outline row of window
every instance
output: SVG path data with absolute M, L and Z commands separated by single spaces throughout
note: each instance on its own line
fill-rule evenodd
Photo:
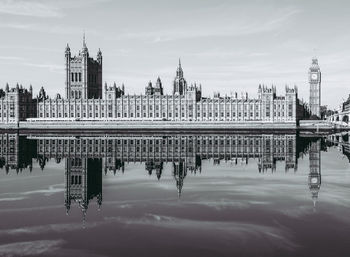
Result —
M 74 82 L 81 82 L 82 80 L 82 75 L 79 71 L 79 73 L 75 72 L 74 74 L 72 71 L 71 76 L 71 81 Z
M 234 148 L 227 148 L 219 153 L 227 153 L 234 154 L 247 152 L 252 153 L 262 153 L 260 152 L 269 153 L 280 154 L 289 153 L 293 153 L 293 148 L 287 148 L 285 152 L 285 148 L 274 148 L 271 152 L 271 148 L 265 147 L 263 149 L 255 147 L 248 147 L 246 146 L 243 151 L 243 148 L 238 151 Z M 83 152 L 96 153 L 100 152 L 104 153 L 106 149 L 95 147 L 96 148 L 90 147 L 84 147 L 80 148 L 80 147 L 75 148 L 71 147 L 69 151 L 67 147 L 57 149 L 58 152 Z M 135 150 L 133 151 L 126 152 L 122 155 L 127 156 L 132 152 L 153 152 L 151 151 L 159 152 L 165 155 L 168 155 L 168 153 L 164 152 L 165 149 L 161 147 L 154 147 L 150 146 L 146 147 L 141 147 L 137 146 L 130 150 Z M 197 152 L 213 152 L 212 149 L 213 145 L 208 145 L 208 147 L 205 151 L 202 147 L 197 147 Z M 177 146 L 172 149 L 166 149 L 169 153 L 180 150 L 185 150 L 185 147 L 177 147 Z M 54 152 L 56 151 L 55 147 L 50 149 L 46 148 L 46 151 Z M 112 148 L 108 148 L 106 152 L 112 152 Z M 72 167 L 78 167 L 83 165 L 72 165 Z M 40 148 L 40 152 L 44 152 L 44 148 Z M 216 148 L 215 152 L 218 152 L 220 149 Z M 117 149 L 113 149 L 114 151 Z
M 148 118 L 146 117 L 155 118 L 172 118 L 185 117 L 185 112 L 174 112 L 176 113 L 169 112 L 167 117 L 165 112 L 161 113 L 157 112 L 143 113 L 138 112 L 136 113 L 131 112 L 128 116 L 128 112 L 122 113 L 118 112 L 116 117 L 121 118 Z M 96 118 L 100 117 L 104 118 L 105 114 L 104 112 L 100 114 L 97 112 L 94 113 L 90 112 L 89 114 L 85 113 L 85 112 L 81 114 L 80 112 L 74 113 L 75 112 L 70 113 L 70 117 L 68 112 L 63 112 L 65 113 L 58 112 L 57 117 L 55 112 L 52 112 L 51 117 L 49 112 L 46 112 L 45 117 L 50 118 L 59 118 L 66 117 L 64 118 L 73 117 Z M 225 118 L 225 112 L 218 113 L 218 112 L 211 113 L 213 112 L 207 112 L 209 113 L 203 112 L 205 113 L 197 113 L 197 118 Z M 226 118 L 235 117 L 239 118 L 243 117 L 248 118 L 246 117 L 254 118 L 254 112 L 243 112 L 245 113 L 239 112 L 240 113 L 232 112 L 226 112 Z M 285 112 L 274 112 L 274 117 L 285 117 Z M 110 118 L 114 117 L 111 111 L 106 114 Z M 270 117 L 271 113 L 270 111 L 266 111 L 266 117 Z M 288 113 L 288 117 L 292 117 L 294 112 L 290 111 Z M 42 118 L 44 117 L 44 113 L 40 111 L 39 117 Z M 192 112 L 188 112 L 188 117 L 194 117 Z M 255 113 L 255 118 L 260 118 L 259 112 Z M 1 118 L 1 112 L 0 115 Z
M 142 144 L 157 145 L 163 144 L 164 145 L 171 145 L 174 143 L 175 145 L 182 144 L 190 143 L 189 141 L 182 139 L 173 139 L 165 140 L 157 139 L 153 140 L 139 139 L 125 139 L 109 140 L 105 144 L 104 140 L 76 140 L 47 140 L 39 140 L 39 145 L 45 145 L 46 148 L 57 145 L 66 145 L 70 144 L 81 145 L 93 145 L 95 142 L 95 145 L 112 145 L 114 144 L 119 145 L 138 145 Z M 264 142 L 264 146 L 270 147 L 271 145 L 276 146 L 293 145 L 294 140 L 288 140 L 288 141 L 284 139 L 271 141 L 270 139 L 253 140 L 241 139 L 205 139 L 203 140 L 193 140 L 192 143 L 194 143 L 206 145 L 206 144 L 211 145 L 220 145 L 224 146 L 225 144 L 230 145 L 238 145 L 250 146 L 254 145 L 259 146 Z

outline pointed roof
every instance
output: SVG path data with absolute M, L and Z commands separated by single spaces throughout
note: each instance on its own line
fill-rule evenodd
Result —
M 83 47 L 86 47 L 85 36 L 85 32 L 84 30 L 83 37 Z
M 176 74 L 177 77 L 183 78 L 183 70 L 181 66 L 181 61 L 179 57 L 179 62 Z
M 88 52 L 88 49 L 86 45 L 85 32 L 84 30 L 83 37 L 83 49 L 82 49 L 84 54 L 84 52 Z
M 311 70 L 319 70 L 320 68 L 319 69 L 318 59 L 315 57 L 312 58 L 312 63 L 310 67 Z

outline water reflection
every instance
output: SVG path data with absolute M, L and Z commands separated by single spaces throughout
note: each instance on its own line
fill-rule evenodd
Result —
M 286 172 L 290 170 L 297 171 L 296 135 L 192 135 L 154 136 L 126 135 L 124 136 L 82 136 L 77 138 L 50 136 L 30 136 L 29 139 L 37 141 L 37 152 L 40 165 L 44 170 L 46 162 L 53 158 L 58 162 L 65 158 L 66 164 L 66 207 L 68 213 L 72 200 L 78 203 L 85 215 L 90 200 L 96 197 L 100 207 L 102 200 L 102 169 L 105 174 L 109 171 L 113 172 L 120 171 L 124 173 L 125 169 L 125 163 L 132 162 L 145 163 L 145 169 L 150 176 L 154 174 L 160 181 L 163 170 L 164 163 L 171 163 L 171 173 L 175 181 L 178 196 L 180 198 L 185 179 L 188 173 L 202 173 L 202 160 L 211 159 L 217 165 L 222 161 L 228 161 L 234 164 L 247 164 L 250 158 L 258 159 L 258 169 L 259 173 L 269 171 L 276 172 L 276 162 L 284 162 Z
M 22 171 L 24 169 L 29 168 L 31 172 L 33 165 L 33 158 L 37 158 L 37 154 L 36 141 L 32 141 L 25 138 L 27 137 L 21 137 L 17 134 L 6 134 L 8 133 L 2 134 L 0 132 L 0 169 L 5 169 L 7 174 L 10 170 L 15 170 L 17 173 Z
M 78 137 L 53 135 L 20 136 L 16 134 L 1 134 L 0 141 L 1 148 L 0 157 L 0 167 L 5 169 L 7 174 L 10 170 L 16 170 L 17 174 L 25 168 L 32 169 L 33 159 L 37 159 L 40 166 L 43 171 L 48 161 L 53 159 L 57 163 L 65 160 L 65 205 L 68 214 L 72 202 L 76 202 L 80 207 L 85 217 L 89 202 L 95 198 L 100 209 L 102 202 L 102 174 L 121 172 L 125 173 L 125 163 L 134 162 L 144 163 L 148 175 L 155 175 L 160 181 L 165 163 L 172 163 L 171 171 L 176 187 L 178 196 L 180 198 L 185 179 L 188 173 L 202 173 L 202 160 L 213 160 L 214 165 L 218 165 L 222 161 L 229 162 L 234 165 L 247 165 L 250 159 L 257 159 L 257 172 L 276 172 L 277 163 L 284 163 L 284 170 L 296 172 L 298 168 L 298 157 L 309 152 L 309 171 L 308 183 L 312 198 L 315 206 L 321 184 L 321 151 L 326 149 L 325 143 L 341 144 L 343 153 L 349 157 L 349 145 L 344 144 L 344 135 L 334 135 L 327 140 L 311 138 L 305 138 L 298 140 L 296 134 L 286 135 L 251 135 L 247 134 L 219 135 L 210 134 L 200 135 L 166 135 L 162 136 L 152 135 L 111 135 L 77 136 Z
M 312 195 L 312 199 L 315 207 L 321 185 L 321 140 L 319 140 L 315 142 L 311 142 L 309 152 L 309 163 L 310 167 L 309 178 L 308 182 L 310 191 Z
M 183 248 L 211 244 L 213 249 L 226 249 L 224 255 L 216 252 L 215 256 L 232 256 L 232 248 L 236 249 L 239 257 L 252 250 L 244 243 L 248 238 L 260 253 L 252 256 L 269 256 L 269 249 L 280 249 L 295 256 L 309 256 L 314 249 L 314 242 L 322 242 L 318 250 L 322 253 L 331 235 L 345 247 L 345 235 L 349 230 L 348 174 L 347 164 L 350 153 L 348 133 L 338 134 L 323 138 L 303 137 L 293 134 L 275 134 L 257 135 L 243 134 L 139 135 L 135 134 L 105 135 L 22 135 L 0 133 L 0 171 L 3 171 L 1 207 L 0 215 L 5 222 L 0 230 L 0 239 L 2 243 L 26 241 L 30 232 L 38 238 L 69 238 L 61 248 L 87 249 L 91 251 L 101 242 L 106 242 L 117 230 L 120 235 L 118 249 L 124 249 L 126 253 L 132 248 L 127 238 L 135 238 L 138 244 L 147 248 L 151 242 L 159 242 L 161 254 L 153 251 L 153 256 L 163 256 L 176 239 L 182 237 Z M 92 241 L 100 237 L 97 244 L 91 247 L 82 240 Z M 116 247 L 114 241 L 106 247 L 113 253 Z M 65 208 L 70 217 L 64 215 Z M 103 211 L 96 212 L 103 205 Z M 317 256 L 331 256 L 326 253 Z M 47 193 L 52 187 L 54 192 Z M 21 172 L 25 176 L 16 176 Z

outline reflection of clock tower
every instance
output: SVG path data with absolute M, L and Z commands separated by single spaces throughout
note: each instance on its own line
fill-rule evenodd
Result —
M 310 92 L 310 100 L 309 100 L 311 115 L 315 115 L 320 118 L 321 93 L 321 72 L 318 63 L 318 59 L 314 58 L 313 57 L 311 66 L 309 70 L 309 74 Z
M 320 188 L 321 184 L 321 152 L 320 154 L 321 146 L 321 140 L 319 139 L 315 142 L 311 142 L 310 148 L 309 151 L 309 166 L 310 170 L 308 180 L 309 189 L 311 193 L 313 202 L 314 202 L 314 206 L 315 206 Z

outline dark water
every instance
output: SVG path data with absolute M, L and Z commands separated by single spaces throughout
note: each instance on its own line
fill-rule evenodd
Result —
M 242 135 L 236 134 L 226 135 L 204 134 L 192 135 L 93 135 L 89 136 L 49 135 L 19 136 L 15 134 L 0 134 L 0 256 L 306 256 L 350 256 L 350 168 L 349 161 L 350 155 L 349 138 L 347 134 L 330 136 L 326 138 L 309 138 L 293 135 Z

